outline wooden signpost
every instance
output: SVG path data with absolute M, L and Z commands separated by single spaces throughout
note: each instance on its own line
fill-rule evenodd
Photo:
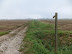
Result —
M 55 13 L 55 16 L 52 17 L 55 18 L 55 54 L 57 54 L 57 44 L 58 46 L 57 39 L 57 23 L 58 13 Z

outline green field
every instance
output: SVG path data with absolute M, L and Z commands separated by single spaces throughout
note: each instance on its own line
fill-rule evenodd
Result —
M 20 50 L 22 53 L 23 54 L 56 54 L 54 53 L 55 43 L 55 29 L 54 28 L 55 26 L 51 24 L 47 24 L 37 21 L 33 21 L 29 23 L 27 33 L 26 31 L 26 35 L 20 48 Z M 68 31 L 58 30 L 58 54 L 72 54 L 72 39 L 70 35 L 71 33 L 72 35 L 72 31 Z

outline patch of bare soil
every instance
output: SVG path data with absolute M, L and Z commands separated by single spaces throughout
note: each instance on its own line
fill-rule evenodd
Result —
M 25 34 L 27 27 L 23 28 L 24 27 L 21 27 L 17 29 L 15 30 L 14 30 L 8 34 L 0 37 L 0 54 L 20 54 L 22 53 L 18 51 L 22 41 L 25 35 Z

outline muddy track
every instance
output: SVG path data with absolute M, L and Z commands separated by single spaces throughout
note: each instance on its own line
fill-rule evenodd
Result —
M 8 34 L 0 37 L 0 54 L 22 54 L 18 51 L 22 41 L 25 35 L 25 34 L 27 27 L 21 27 L 19 28 L 15 30 L 14 30 Z

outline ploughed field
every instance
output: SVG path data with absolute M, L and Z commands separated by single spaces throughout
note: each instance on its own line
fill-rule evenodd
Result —
M 62 19 L 58 20 L 58 26 L 62 26 L 60 27 L 59 28 L 59 29 L 67 31 L 72 31 L 72 19 Z M 40 20 L 43 22 L 51 24 L 54 24 L 56 22 L 53 20 Z
M 24 24 L 28 22 L 27 20 L 0 20 L 0 32 L 9 31 L 19 27 Z
M 10 32 L 10 31 L 15 29 L 21 26 L 26 24 L 28 21 L 29 20 L 0 20 L 0 36 L 1 36 Z

